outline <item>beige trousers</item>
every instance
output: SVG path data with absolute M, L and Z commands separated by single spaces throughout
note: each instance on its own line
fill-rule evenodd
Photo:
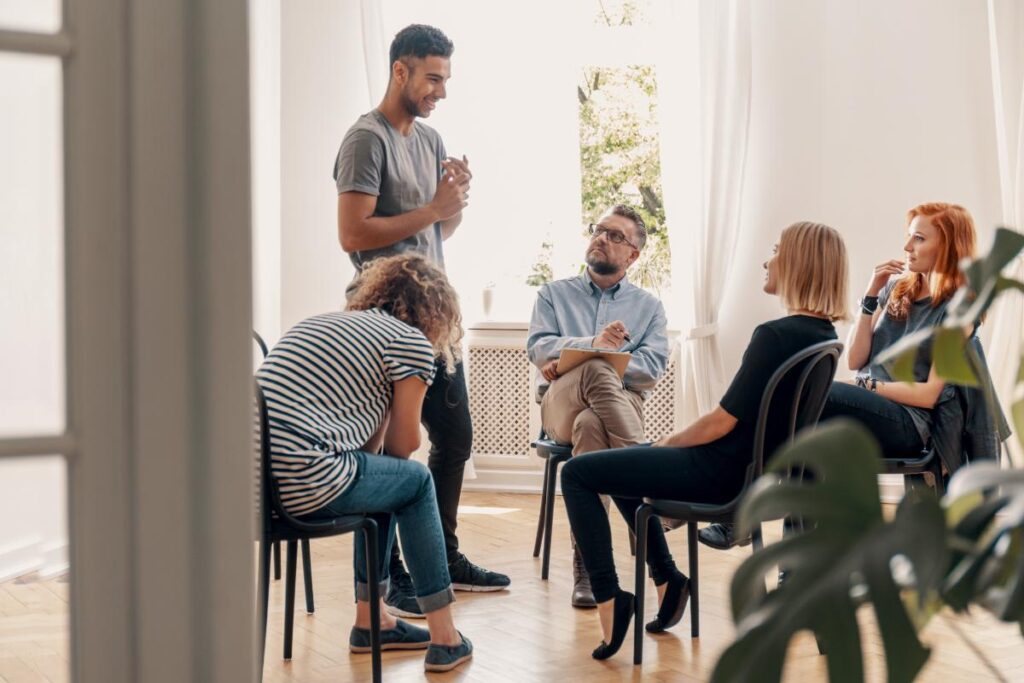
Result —
M 594 451 L 635 445 L 645 440 L 643 424 L 643 399 L 639 393 L 624 388 L 621 380 L 611 365 L 598 358 L 584 363 L 552 382 L 541 401 L 541 414 L 543 427 L 548 436 L 558 442 L 573 444 L 573 456 Z

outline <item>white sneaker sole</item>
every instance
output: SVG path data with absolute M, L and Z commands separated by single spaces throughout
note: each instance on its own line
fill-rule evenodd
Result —
M 415 613 L 404 610 L 399 607 L 385 604 L 385 611 L 389 614 L 396 617 L 410 618 L 421 619 L 425 619 L 425 615 L 421 613 Z
M 471 584 L 467 584 L 453 583 L 452 586 L 453 590 L 467 592 L 495 592 L 509 589 L 509 586 L 486 586 Z

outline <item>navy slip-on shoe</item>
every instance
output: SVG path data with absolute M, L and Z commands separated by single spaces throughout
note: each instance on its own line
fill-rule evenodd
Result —
M 426 649 L 430 644 L 430 635 L 427 629 L 414 626 L 399 619 L 395 628 L 381 631 L 381 650 L 405 650 Z M 371 653 L 370 630 L 354 627 L 350 631 L 349 647 L 352 653 Z
M 471 641 L 460 633 L 462 641 L 459 645 L 451 646 L 431 644 L 428 649 L 425 660 L 425 670 L 429 672 L 440 672 L 449 671 L 472 657 L 473 647 Z

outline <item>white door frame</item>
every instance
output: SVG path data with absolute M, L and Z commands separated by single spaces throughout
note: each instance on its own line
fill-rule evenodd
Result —
M 61 453 L 68 461 L 72 681 L 79 683 L 255 681 L 253 461 L 250 438 L 250 384 L 251 274 L 249 170 L 248 24 L 246 0 L 63 0 L 63 30 L 53 35 L 0 30 L 0 50 L 62 57 L 64 66 L 65 236 L 68 428 L 64 435 L 0 440 L 0 456 Z

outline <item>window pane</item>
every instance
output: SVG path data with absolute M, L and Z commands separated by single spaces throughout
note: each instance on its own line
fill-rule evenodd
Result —
M 0 304 L 3 334 L 0 343 L 0 438 L 16 435 L 36 435 L 62 432 L 65 425 L 64 289 L 63 185 L 61 67 L 59 58 L 0 54 L 0 151 Z
M 69 629 L 66 467 L 64 459 L 58 455 L 0 460 L 0 681 L 69 681 Z
M 629 276 L 634 283 L 660 294 L 670 287 L 670 254 L 661 181 L 660 138 L 657 111 L 656 73 L 653 65 L 634 65 L 623 67 L 590 66 L 583 68 L 577 87 L 579 102 L 579 129 L 582 190 L 582 224 L 596 223 L 607 208 L 623 202 L 636 209 L 644 220 L 648 233 L 646 245 L 640 257 L 630 270 Z M 534 268 L 534 274 L 541 272 L 544 263 L 543 252 Z
M 61 27 L 61 0 L 0 0 L 0 29 L 53 33 L 59 31 Z

